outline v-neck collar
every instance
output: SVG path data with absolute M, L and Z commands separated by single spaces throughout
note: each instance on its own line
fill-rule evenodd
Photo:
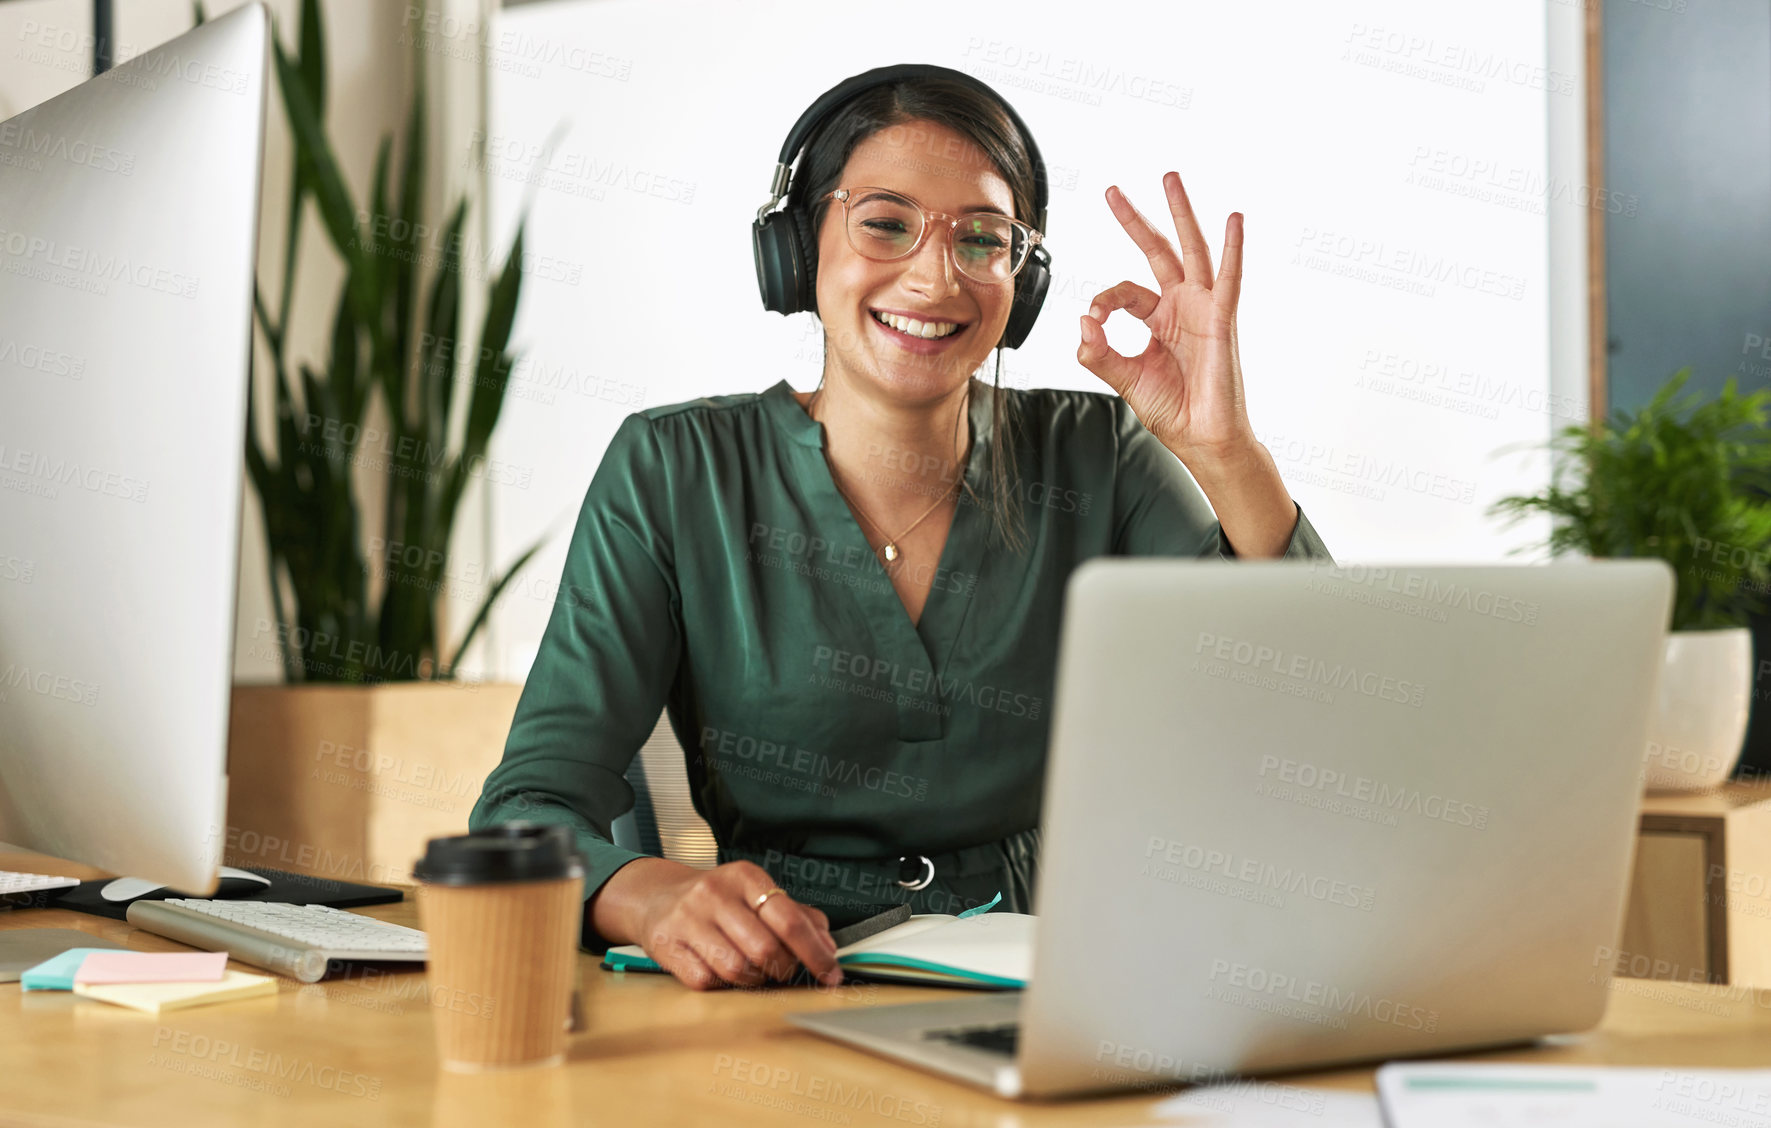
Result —
M 823 450 L 826 444 L 823 424 L 813 419 L 798 401 L 794 390 L 785 378 L 761 393 L 761 399 L 770 415 L 789 438 L 796 442 Z M 974 377 L 971 381 L 969 421 L 972 431 L 972 442 L 967 467 L 968 477 L 980 463 L 980 453 L 992 435 L 993 425 L 992 398 L 996 394 L 993 386 Z
M 907 610 L 875 557 L 881 584 L 843 585 L 867 615 L 879 652 L 871 658 L 894 663 L 904 676 L 893 678 L 894 687 L 910 691 L 897 693 L 900 740 L 923 741 L 942 739 L 944 710 L 928 707 L 953 691 L 940 675 L 980 584 L 988 522 L 988 511 L 964 499 L 958 504 L 920 620 L 913 627 Z M 800 448 L 806 493 L 818 520 L 826 529 L 842 529 L 863 544 L 869 544 L 849 506 L 836 487 L 825 454 L 827 447 L 824 425 L 810 417 L 785 378 L 760 395 L 765 409 L 787 439 Z M 967 418 L 972 433 L 963 482 L 973 497 L 988 500 L 988 447 L 993 436 L 993 386 L 973 377 Z

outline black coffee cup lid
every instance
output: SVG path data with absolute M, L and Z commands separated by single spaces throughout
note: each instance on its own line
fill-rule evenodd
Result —
M 584 868 L 570 828 L 513 821 L 462 836 L 429 838 L 426 851 L 413 870 L 413 877 L 422 882 L 444 885 L 466 885 L 563 879 L 583 876 Z

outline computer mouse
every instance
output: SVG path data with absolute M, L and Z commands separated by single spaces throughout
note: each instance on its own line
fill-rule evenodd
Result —
M 149 896 L 200 896 L 195 894 L 183 894 L 162 884 L 145 879 L 122 877 L 107 883 L 99 892 L 106 901 L 117 902 L 128 901 Z M 213 899 L 221 899 L 248 896 L 261 892 L 271 884 L 270 879 L 230 866 L 221 866 L 218 873 L 219 881 L 216 891 L 206 896 Z

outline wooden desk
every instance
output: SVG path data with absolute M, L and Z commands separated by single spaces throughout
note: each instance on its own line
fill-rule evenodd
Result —
M 476 1076 L 446 1074 L 437 1069 L 421 971 L 307 985 L 283 978 L 279 995 L 151 1016 L 59 992 L 23 992 L 17 984 L 0 984 L 0 1123 L 302 1126 L 363 1124 L 474 1128 L 516 1123 L 535 1128 L 575 1125 L 762 1125 L 803 1122 L 858 1125 L 999 1126 L 1163 1123 L 1150 1114 L 1161 1094 L 1032 1104 L 1011 1102 L 802 1033 L 780 1018 L 787 1011 L 951 998 L 941 989 L 870 985 L 837 988 L 696 993 L 663 976 L 602 973 L 587 953 L 581 963 L 587 1030 L 574 1036 L 565 1067 Z M 1771 991 L 1619 979 L 1604 1023 L 1596 1031 L 1535 1049 L 1476 1055 L 1464 1059 L 1696 1067 L 1762 1067 L 1771 1057 Z M 0 912 L 0 928 L 70 926 L 143 950 L 184 950 L 183 946 L 115 921 L 64 911 Z M 1373 1072 L 1360 1069 L 1289 1075 L 1281 1081 L 1311 1088 L 1370 1091 Z M 98 872 L 36 856 L 0 853 L 0 867 L 99 877 Z M 362 910 L 370 916 L 416 925 L 416 904 L 412 900 Z

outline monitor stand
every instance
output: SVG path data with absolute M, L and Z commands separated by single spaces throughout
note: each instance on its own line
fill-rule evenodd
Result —
M 60 928 L 0 929 L 0 983 L 18 981 L 22 972 L 71 949 L 84 947 L 122 949 L 126 946 L 80 930 Z M 127 904 L 142 898 L 183 895 L 161 883 L 141 878 L 119 877 L 99 886 L 98 894 L 106 902 L 126 908 Z M 230 866 L 220 866 L 218 889 L 207 896 L 211 899 L 248 897 L 265 891 L 275 884 L 271 878 Z M 10 897 L 13 908 L 50 907 L 49 900 L 66 889 L 50 889 Z
M 111 880 L 101 888 L 100 895 L 105 901 L 127 903 L 152 894 L 164 893 L 211 899 L 225 899 L 247 897 L 263 892 L 274 884 L 272 879 L 243 869 L 224 865 L 219 867 L 217 891 L 206 895 L 182 893 L 161 883 L 139 878 L 121 877 Z
M 221 866 L 218 888 L 210 894 L 184 893 L 157 883 L 128 878 L 90 880 L 72 887 L 31 894 L 30 906 L 70 910 L 126 922 L 128 906 L 138 900 L 189 897 L 201 899 L 236 899 L 306 905 L 321 905 L 345 909 L 399 902 L 405 897 L 399 888 L 286 871 L 262 866 L 250 871 Z

